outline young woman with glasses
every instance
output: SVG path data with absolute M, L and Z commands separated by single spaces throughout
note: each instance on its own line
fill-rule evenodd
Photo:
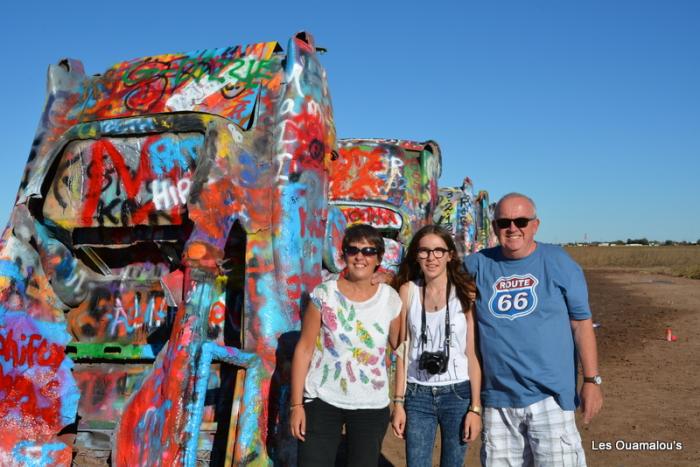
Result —
M 342 244 L 346 269 L 339 279 L 325 281 L 312 291 L 311 300 L 303 316 L 301 334 L 293 356 L 290 410 L 290 426 L 292 435 L 299 440 L 298 466 L 333 466 L 344 425 L 348 444 L 348 466 L 360 466 L 377 465 L 383 438 L 389 422 L 389 394 L 386 361 L 388 344 L 395 348 L 399 338 L 401 301 L 395 290 L 383 283 L 371 284 L 372 275 L 379 266 L 384 252 L 383 239 L 377 230 L 368 225 L 356 225 L 347 229 Z
M 398 351 L 395 397 L 395 408 L 392 418 L 392 427 L 395 434 L 406 439 L 406 458 L 409 467 L 431 465 L 436 429 L 440 426 L 441 442 L 440 466 L 463 466 L 468 442 L 475 441 L 481 430 L 481 405 L 480 401 L 481 367 L 476 353 L 473 302 L 476 292 L 475 284 L 465 272 L 458 257 L 453 239 L 445 230 L 437 226 L 429 225 L 419 230 L 411 241 L 395 281 L 403 303 L 402 316 L 406 317 L 402 325 L 401 339 L 407 338 Z

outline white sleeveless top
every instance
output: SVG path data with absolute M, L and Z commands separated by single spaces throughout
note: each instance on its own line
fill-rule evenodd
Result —
M 450 355 L 446 373 L 432 375 L 424 370 L 419 370 L 419 359 L 422 352 L 427 351 L 435 352 L 444 350 L 445 332 L 445 317 L 446 307 L 434 312 L 426 312 L 426 329 L 427 343 L 421 344 L 421 302 L 422 288 L 411 281 L 409 294 L 411 302 L 408 308 L 408 324 L 410 335 L 410 346 L 408 354 L 408 363 L 407 382 L 412 383 L 439 386 L 463 382 L 469 380 L 468 369 L 468 361 L 466 355 L 467 327 L 466 318 L 453 286 L 449 300 L 451 336 Z

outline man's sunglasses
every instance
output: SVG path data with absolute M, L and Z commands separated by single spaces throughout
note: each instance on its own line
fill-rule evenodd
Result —
M 377 248 L 373 247 L 367 247 L 359 248 L 355 246 L 348 246 L 343 249 L 344 254 L 347 256 L 355 256 L 359 253 L 366 257 L 373 256 L 378 254 Z
M 530 218 L 522 217 L 513 219 L 505 218 L 497 219 L 494 221 L 496 225 L 499 229 L 504 229 L 509 228 L 512 222 L 518 228 L 526 228 L 530 221 L 537 219 L 536 217 Z

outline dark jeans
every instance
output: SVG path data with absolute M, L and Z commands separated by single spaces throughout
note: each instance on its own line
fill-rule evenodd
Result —
M 299 467 L 332 467 L 335 463 L 336 455 L 341 436 L 343 424 L 346 428 L 348 466 L 359 467 L 377 466 L 381 450 L 382 441 L 389 423 L 389 408 L 375 409 L 360 409 L 352 410 L 338 408 L 319 399 L 315 399 L 304 404 L 306 419 L 305 442 L 299 442 L 298 463 Z
M 466 381 L 458 384 L 441 386 L 428 386 L 409 383 L 406 390 L 405 409 L 407 418 L 406 425 L 406 450 L 407 466 L 412 467 L 422 467 L 431 465 L 433 448 L 435 442 L 436 426 L 440 425 L 441 441 L 440 467 L 459 467 L 463 466 L 467 445 L 463 440 L 463 425 L 471 399 L 470 383 Z

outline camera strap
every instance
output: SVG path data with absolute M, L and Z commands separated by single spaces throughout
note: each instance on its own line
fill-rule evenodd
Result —
M 449 359 L 449 351 L 451 342 L 450 321 L 449 303 L 451 288 L 451 283 L 448 279 L 446 290 L 446 300 L 444 346 L 447 358 Z M 424 282 L 422 289 L 421 314 L 421 353 L 424 349 L 424 345 L 427 343 L 426 324 L 425 297 L 426 284 Z

